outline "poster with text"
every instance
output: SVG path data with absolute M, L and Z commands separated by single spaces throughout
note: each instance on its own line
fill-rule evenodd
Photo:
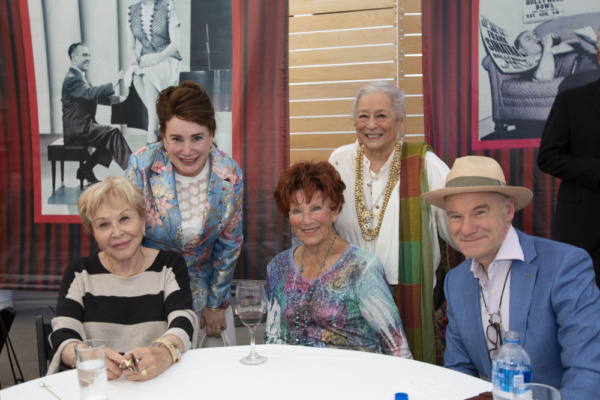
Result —
M 600 2 L 569 0 L 508 0 L 500 2 L 493 0 L 479 0 L 479 17 L 472 22 L 478 25 L 478 55 L 476 69 L 478 73 L 473 75 L 476 96 L 475 103 L 478 107 L 478 116 L 471 138 L 472 148 L 478 150 L 491 149 L 538 148 L 545 123 L 557 92 L 588 83 L 600 77 L 597 53 L 596 34 L 600 28 Z

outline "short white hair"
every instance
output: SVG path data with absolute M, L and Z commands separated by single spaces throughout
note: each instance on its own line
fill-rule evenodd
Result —
M 352 110 L 353 117 L 356 117 L 357 106 L 360 99 L 364 94 L 378 93 L 382 93 L 388 96 L 397 121 L 401 121 L 404 119 L 406 108 L 406 100 L 404 92 L 392 83 L 385 81 L 374 81 L 366 84 L 359 89 L 353 103 Z

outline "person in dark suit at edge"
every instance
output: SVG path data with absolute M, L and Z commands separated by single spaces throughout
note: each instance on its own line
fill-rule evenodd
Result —
M 110 103 L 109 96 L 114 95 L 114 89 L 123 77 L 122 70 L 113 81 L 100 86 L 93 86 L 86 77 L 86 72 L 89 67 L 91 55 L 88 47 L 84 43 L 78 42 L 69 46 L 68 52 L 71 64 L 63 82 L 62 91 L 62 97 L 64 144 L 69 145 L 79 145 L 90 146 L 95 148 L 89 161 L 85 162 L 77 171 L 77 179 L 85 179 L 90 185 L 99 181 L 92 170 L 98 164 L 108 168 L 113 158 L 124 171 L 127 166 L 131 150 L 121 132 L 117 127 L 101 125 L 96 122 L 95 117 L 98 101 L 105 105 Z
M 537 162 L 541 171 L 561 179 L 557 198 L 556 211 L 552 226 L 552 239 L 577 246 L 586 250 L 592 258 L 596 275 L 596 283 L 600 288 L 600 79 L 586 85 L 559 93 L 556 97 L 542 135 Z M 600 31 L 597 36 L 598 51 L 597 55 L 600 63 Z

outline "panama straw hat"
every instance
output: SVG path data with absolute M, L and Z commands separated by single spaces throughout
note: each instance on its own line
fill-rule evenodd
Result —
M 505 177 L 500 165 L 492 158 L 480 156 L 467 156 L 456 159 L 453 166 L 446 179 L 445 189 L 443 188 L 425 193 L 421 196 L 424 200 L 433 205 L 442 209 L 446 209 L 445 202 L 445 197 L 457 194 L 485 192 L 494 192 L 503 194 L 514 199 L 515 205 L 515 211 L 519 211 L 530 203 L 533 197 L 532 191 L 527 188 L 518 186 L 506 186 Z

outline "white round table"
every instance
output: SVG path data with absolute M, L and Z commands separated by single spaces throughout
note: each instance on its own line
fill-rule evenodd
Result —
M 407 392 L 410 400 L 463 400 L 492 389 L 491 383 L 455 371 L 416 361 L 389 356 L 346 350 L 320 349 L 297 346 L 277 345 L 257 345 L 258 353 L 268 357 L 268 362 L 257 366 L 245 366 L 238 360 L 249 353 L 249 346 L 199 349 L 184 353 L 180 361 L 155 379 L 144 382 L 130 382 L 124 379 L 109 382 L 109 400 L 158 399 L 177 400 L 191 398 L 205 399 L 268 400 L 272 399 L 299 400 L 317 399 L 370 400 L 378 399 L 393 400 L 395 392 Z M 40 386 L 41 381 L 62 400 L 79 400 L 79 395 L 76 371 L 72 370 L 41 378 L 8 388 L 0 392 L 0 400 L 58 400 L 47 390 Z

